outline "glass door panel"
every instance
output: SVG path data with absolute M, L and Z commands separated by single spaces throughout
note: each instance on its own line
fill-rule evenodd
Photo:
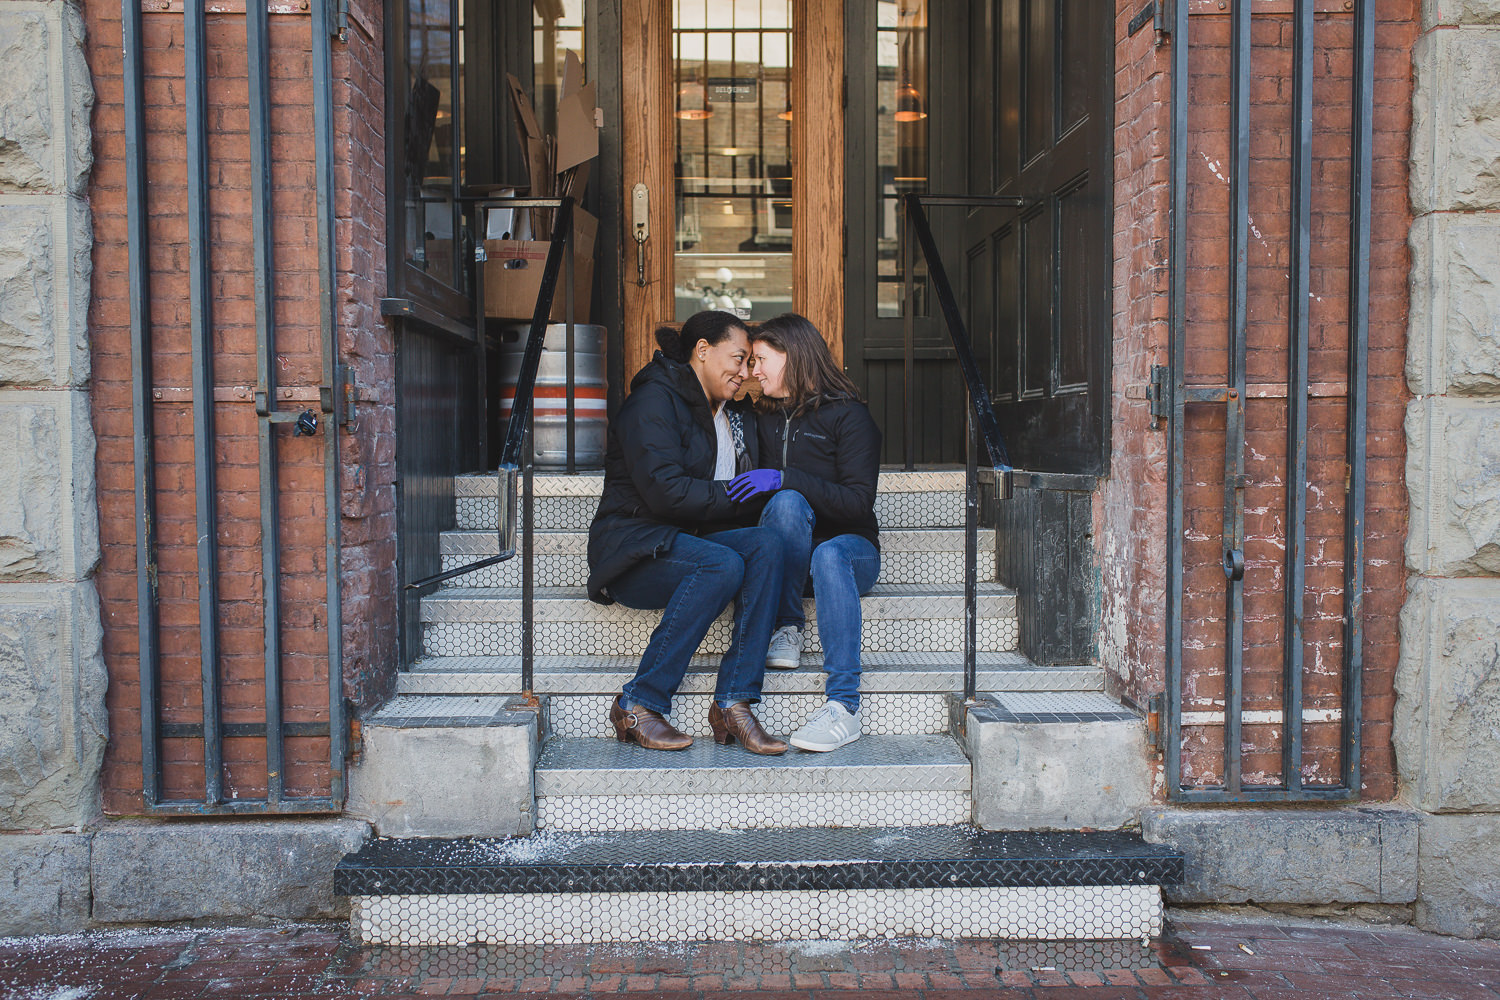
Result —
M 876 12 L 876 188 L 879 205 L 876 220 L 876 314 L 880 317 L 903 317 L 905 238 L 898 203 L 903 194 L 928 191 L 928 110 L 927 35 L 928 13 L 926 0 L 879 0 Z M 918 315 L 925 315 L 923 274 L 917 273 L 913 291 Z
M 405 192 L 407 220 L 406 260 L 442 284 L 463 291 L 465 270 L 455 264 L 463 258 L 463 230 L 458 195 L 465 180 L 462 131 L 463 85 L 463 0 L 412 0 L 407 7 L 407 71 L 411 86 L 406 109 Z
M 750 320 L 764 319 L 793 308 L 791 135 L 792 9 L 790 0 L 673 0 L 671 43 L 675 164 L 673 244 L 675 319 L 681 321 L 703 309 L 724 309 Z

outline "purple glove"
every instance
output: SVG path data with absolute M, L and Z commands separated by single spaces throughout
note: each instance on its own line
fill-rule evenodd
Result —
M 743 502 L 763 493 L 775 492 L 781 488 L 782 478 L 780 471 L 772 469 L 758 469 L 741 474 L 729 482 L 727 488 L 728 497 L 737 502 Z

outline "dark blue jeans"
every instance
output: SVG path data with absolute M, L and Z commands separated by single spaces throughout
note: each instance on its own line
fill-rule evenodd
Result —
M 818 633 L 824 650 L 825 690 L 828 698 L 842 703 L 852 711 L 858 710 L 861 663 L 862 612 L 859 598 L 873 588 L 880 570 L 879 550 L 863 536 L 844 533 L 813 546 L 814 513 L 800 493 L 784 489 L 774 495 L 765 507 L 759 524 L 779 537 L 783 554 L 783 578 L 774 626 L 806 626 L 802 600 L 810 574 L 817 606 Z
M 714 699 L 723 707 L 738 701 L 759 701 L 777 598 L 781 590 L 781 544 L 773 533 L 758 527 L 721 532 L 702 537 L 680 532 L 667 552 L 637 563 L 609 585 L 610 594 L 624 606 L 637 609 L 665 609 L 661 621 L 653 632 L 633 679 L 624 686 L 621 701 L 665 713 L 670 712 L 671 698 L 682 681 L 691 658 L 716 617 L 733 599 L 735 610 L 731 644 L 720 664 Z

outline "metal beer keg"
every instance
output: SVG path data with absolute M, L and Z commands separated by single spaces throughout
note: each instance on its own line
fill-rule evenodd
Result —
M 595 469 L 603 466 L 607 440 L 607 393 L 605 377 L 606 328 L 600 325 L 574 324 L 574 468 Z M 567 466 L 567 380 L 566 323 L 548 324 L 537 376 L 533 406 L 533 461 L 537 468 L 555 469 Z M 529 326 L 516 324 L 502 329 L 500 351 L 500 415 L 502 434 L 510 418 L 519 370 Z

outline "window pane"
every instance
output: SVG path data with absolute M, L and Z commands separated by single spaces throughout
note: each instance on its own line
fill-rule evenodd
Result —
M 407 103 L 405 167 L 407 259 L 436 279 L 453 287 L 460 287 L 461 269 L 455 266 L 457 259 L 456 193 L 462 177 L 462 136 L 457 126 L 462 95 L 455 92 L 456 60 L 456 18 L 462 18 L 462 7 L 456 9 L 451 0 L 413 0 L 408 7 L 407 77 L 412 81 Z
M 905 235 L 898 203 L 900 195 L 927 190 L 928 145 L 927 0 L 879 0 L 876 20 L 877 154 L 874 166 L 879 203 L 875 228 L 877 272 L 875 284 L 878 317 L 903 317 Z M 917 314 L 924 314 L 925 279 L 919 270 L 914 287 Z
M 548 0 L 533 4 L 534 75 L 533 80 L 534 109 L 543 134 L 554 134 L 556 108 L 564 73 L 566 52 L 572 51 L 582 60 L 585 54 L 585 32 L 583 0 Z M 585 65 L 585 79 L 590 78 Z
M 676 319 L 682 320 L 702 309 L 726 309 L 749 319 L 766 318 L 790 310 L 792 286 L 791 223 L 790 0 L 675 0 L 673 27 L 676 159 L 675 212 Z

